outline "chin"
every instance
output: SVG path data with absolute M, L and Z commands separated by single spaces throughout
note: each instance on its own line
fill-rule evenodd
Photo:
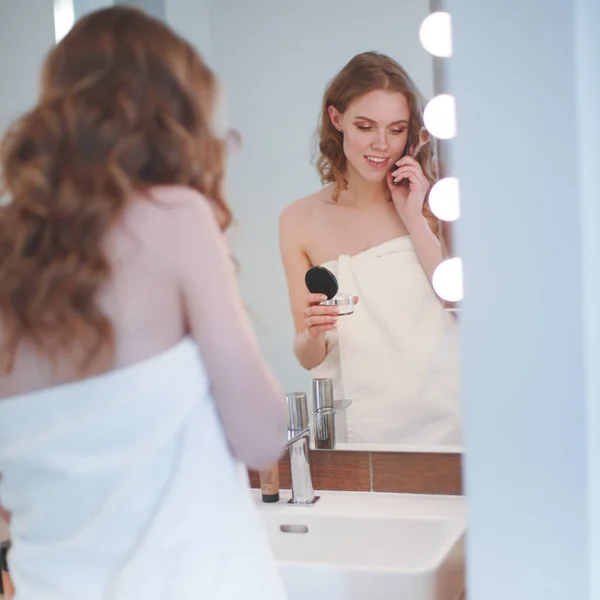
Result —
M 384 172 L 380 173 L 376 173 L 370 172 L 366 173 L 362 172 L 364 173 L 360 173 L 363 178 L 370 183 L 376 184 L 377 183 L 381 183 L 385 181 L 387 173 Z
M 387 170 L 377 171 L 364 167 L 361 163 L 364 159 L 360 156 L 355 160 L 348 161 L 352 166 L 355 172 L 364 180 L 369 183 L 374 184 L 379 184 L 385 182 L 387 174 Z

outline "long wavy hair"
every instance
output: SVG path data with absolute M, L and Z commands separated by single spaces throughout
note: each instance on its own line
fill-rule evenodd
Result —
M 232 217 L 222 192 L 226 143 L 213 132 L 213 114 L 217 93 L 217 79 L 193 48 L 163 23 L 136 9 L 116 6 L 84 16 L 46 58 L 37 105 L 11 127 L 0 145 L 1 188 L 10 200 L 0 208 L 0 322 L 3 335 L 0 358 L 0 372 L 10 373 L 19 342 L 29 340 L 50 358 L 66 354 L 80 356 L 83 374 L 100 351 L 114 350 L 114 334 L 110 321 L 97 305 L 98 292 L 112 274 L 105 250 L 106 235 L 119 219 L 135 191 L 145 193 L 153 184 L 180 184 L 196 189 L 212 202 L 222 230 L 228 227 Z
M 328 107 L 333 105 L 343 115 L 354 100 L 367 93 L 376 90 L 382 90 L 402 93 L 407 99 L 410 111 L 408 138 L 409 146 L 420 146 L 420 150 L 414 157 L 420 164 L 424 174 L 431 186 L 437 181 L 439 177 L 435 152 L 435 143 L 433 138 L 423 145 L 418 144 L 424 130 L 423 113 L 425 106 L 425 100 L 408 73 L 392 58 L 377 52 L 366 52 L 354 56 L 333 79 L 328 85 L 324 94 L 318 130 L 318 145 L 319 153 L 316 164 L 322 185 L 334 183 L 333 200 L 338 201 L 340 192 L 348 189 L 348 182 L 346 177 L 347 161 L 343 148 L 343 134 L 333 125 L 328 112 Z M 423 207 L 423 213 L 434 233 L 439 236 L 439 221 L 432 213 L 428 203 L 428 194 Z

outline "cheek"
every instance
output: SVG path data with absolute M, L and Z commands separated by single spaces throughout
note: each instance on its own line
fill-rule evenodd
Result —
M 363 155 L 368 144 L 367 136 L 357 134 L 357 132 L 352 131 L 344 134 L 344 151 L 347 156 L 355 156 L 359 154 Z
M 407 141 L 407 136 L 399 136 L 392 139 L 389 146 L 391 150 L 392 154 L 400 156 L 404 151 Z

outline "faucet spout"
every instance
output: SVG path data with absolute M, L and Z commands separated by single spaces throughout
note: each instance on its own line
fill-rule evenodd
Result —
M 310 433 L 306 395 L 302 393 L 286 394 L 286 399 L 288 406 L 288 440 L 287 445 L 289 449 L 291 470 L 292 488 L 292 497 L 288 504 L 310 506 L 315 504 L 319 498 L 315 496 L 310 469 L 310 447 L 309 443 Z

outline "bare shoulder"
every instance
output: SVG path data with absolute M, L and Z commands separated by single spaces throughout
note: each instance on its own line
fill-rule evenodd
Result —
M 187 221 L 188 218 L 199 219 L 209 219 L 210 223 L 216 222 L 214 209 L 209 200 L 196 190 L 183 185 L 164 185 L 152 187 L 148 194 L 148 205 L 150 210 L 154 211 L 155 216 L 166 217 L 163 221 L 168 224 L 170 219 L 177 221 Z
M 186 233 L 200 227 L 201 229 L 218 227 L 215 212 L 212 205 L 204 196 L 194 189 L 183 186 L 170 185 L 152 187 L 146 195 L 136 195 L 131 203 L 124 220 L 127 225 L 139 231 L 143 229 L 146 234 L 160 234 L 159 240 L 171 236 L 180 237 Z
M 109 248 L 118 256 L 131 258 L 144 255 L 157 261 L 157 267 L 161 264 L 168 267 L 174 260 L 178 260 L 183 252 L 197 252 L 199 245 L 217 237 L 220 232 L 212 204 L 201 194 L 193 189 L 182 186 L 158 186 L 153 188 L 146 194 L 136 194 L 127 208 L 120 223 L 114 228 L 109 238 Z
M 331 197 L 331 191 L 328 186 L 308 196 L 298 199 L 286 207 L 282 212 L 279 219 L 280 225 L 280 229 L 287 229 L 285 230 L 295 229 L 302 230 L 320 211 L 324 205 Z

